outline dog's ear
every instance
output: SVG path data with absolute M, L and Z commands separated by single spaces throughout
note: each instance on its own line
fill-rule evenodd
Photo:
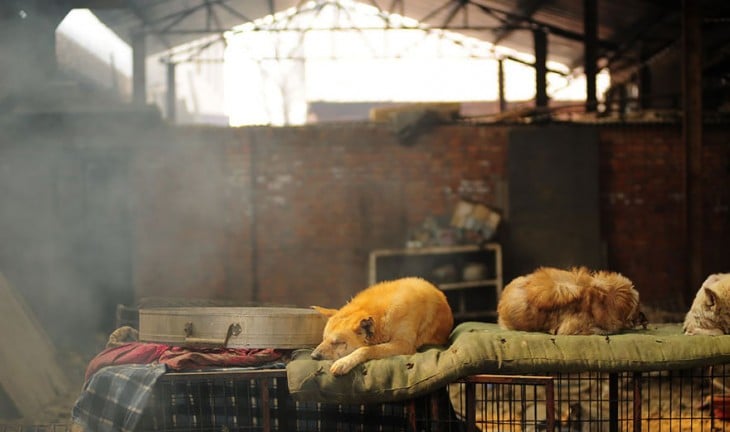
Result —
M 712 274 L 703 282 L 701 287 L 705 288 L 715 284 L 718 281 L 722 278 L 723 274 Z
M 717 302 L 717 295 L 712 289 L 704 287 L 705 295 L 705 307 L 710 310 L 714 310 L 716 306 Z
M 366 339 L 371 339 L 374 335 L 374 321 L 372 317 L 368 317 L 367 319 L 362 319 L 360 322 L 360 329 L 364 332 Z
M 325 308 L 318 306 L 311 306 L 311 308 L 328 318 L 332 316 L 336 313 L 339 311 L 337 309 L 333 309 Z

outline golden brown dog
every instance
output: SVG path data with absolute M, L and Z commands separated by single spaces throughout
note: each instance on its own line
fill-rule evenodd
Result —
M 453 315 L 445 296 L 438 288 L 421 278 L 411 277 L 376 284 L 360 292 L 349 302 L 339 310 L 313 306 L 313 308 L 329 318 L 323 332 L 323 340 L 314 350 L 311 355 L 313 359 L 326 359 L 335 360 L 329 370 L 335 375 L 347 374 L 353 367 L 370 359 L 377 359 L 400 354 L 413 354 L 421 346 L 432 344 L 441 345 L 446 343 L 453 326 Z
M 611 334 L 641 325 L 646 326 L 646 319 L 640 309 L 639 294 L 629 279 L 618 273 L 605 271 L 591 272 L 583 267 L 564 270 L 548 267 L 541 267 L 529 275 L 517 277 L 505 287 L 498 304 L 498 324 L 505 329 L 547 332 L 560 335 Z

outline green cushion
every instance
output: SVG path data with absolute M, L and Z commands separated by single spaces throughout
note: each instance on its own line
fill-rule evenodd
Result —
M 426 394 L 461 377 L 480 373 L 497 374 L 548 374 L 560 372 L 600 371 L 598 372 L 673 370 L 730 362 L 730 336 L 687 336 L 682 333 L 681 324 L 650 325 L 649 329 L 608 336 L 558 336 L 541 333 L 502 330 L 494 323 L 467 322 L 457 326 L 452 333 L 448 347 L 428 347 L 413 355 L 403 355 L 366 362 L 344 376 L 335 377 L 328 371 L 332 361 L 317 361 L 310 358 L 310 350 L 299 350 L 287 365 L 289 392 L 297 400 L 345 403 L 365 403 L 401 400 Z

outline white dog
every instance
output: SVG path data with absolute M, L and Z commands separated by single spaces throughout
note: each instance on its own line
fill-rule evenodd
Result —
M 730 334 L 730 273 L 717 273 L 709 276 L 703 283 L 696 295 L 692 305 L 685 318 L 684 325 L 684 333 L 688 335 L 713 335 Z

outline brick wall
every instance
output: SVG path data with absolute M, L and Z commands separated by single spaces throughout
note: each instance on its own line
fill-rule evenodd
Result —
M 288 128 L 244 128 L 236 130 L 188 128 L 173 129 L 175 145 L 153 146 L 141 154 L 136 180 L 139 186 L 135 276 L 138 295 L 219 296 L 264 303 L 339 306 L 367 284 L 367 256 L 372 249 L 402 247 L 409 231 L 431 216 L 447 219 L 461 196 L 501 209 L 504 205 L 505 151 L 510 127 L 457 125 L 435 128 L 408 146 L 400 144 L 387 126 L 366 123 Z M 608 267 L 632 277 L 646 302 L 678 310 L 697 289 L 686 285 L 683 178 L 684 154 L 679 128 L 666 126 L 604 127 L 600 129 L 600 176 L 602 232 L 607 244 Z M 707 128 L 705 152 L 705 193 L 706 266 L 708 271 L 729 271 L 730 255 L 718 249 L 730 239 L 728 224 L 730 141 L 726 130 Z
M 131 196 L 135 224 L 134 255 L 133 263 L 135 295 L 138 300 L 144 297 L 171 297 L 228 299 L 239 302 L 251 299 L 250 267 L 252 250 L 250 217 L 250 146 L 238 138 L 236 131 L 230 128 L 193 128 L 167 129 L 144 135 L 146 142 L 136 150 L 130 178 L 135 192 Z
M 504 167 L 505 129 L 452 126 L 437 129 L 411 146 L 401 145 L 386 127 L 364 124 L 321 127 L 279 128 L 249 128 L 230 131 L 194 128 L 176 128 L 168 139 L 177 144 L 155 145 L 138 152 L 135 173 L 137 227 L 135 273 L 137 296 L 225 297 L 244 302 L 335 306 L 344 302 L 367 283 L 367 257 L 372 249 L 403 247 L 409 230 L 422 224 L 428 216 L 449 217 L 461 195 L 495 206 Z
M 675 126 L 636 126 L 632 127 L 605 127 L 600 130 L 601 148 L 601 214 L 603 234 L 607 241 L 609 266 L 630 276 L 646 301 L 665 308 L 682 310 L 692 299 L 698 287 L 688 286 L 684 181 L 686 157 L 680 128 Z M 730 269 L 730 255 L 722 251 L 730 238 L 730 138 L 726 128 L 708 127 L 705 132 L 705 141 L 703 157 L 703 236 L 705 273 L 726 272 Z
M 510 126 L 451 125 L 433 129 L 408 146 L 401 145 L 387 126 L 364 123 L 290 128 L 223 128 L 201 127 L 169 128 L 144 115 L 88 115 L 33 118 L 6 129 L 0 140 L 0 197 L 6 204 L 0 212 L 0 270 L 26 298 L 57 341 L 98 325 L 110 330 L 116 303 L 153 296 L 228 299 L 240 302 L 338 306 L 366 285 L 368 254 L 373 249 L 402 247 L 409 232 L 433 215 L 447 221 L 461 196 L 499 208 L 506 207 L 505 156 Z M 600 212 L 609 268 L 633 278 L 646 303 L 682 310 L 698 288 L 687 284 L 684 230 L 684 151 L 678 126 L 600 126 Z M 730 271 L 730 135 L 727 127 L 706 127 L 703 160 L 705 273 Z
M 730 271 L 730 253 L 728 253 L 728 244 L 730 244 L 730 137 L 726 128 L 712 127 L 705 132 L 703 161 L 703 188 L 704 262 L 707 273 L 726 272 Z
M 275 302 L 285 300 L 301 305 L 317 304 L 334 305 L 341 304 L 366 285 L 368 255 L 372 249 L 403 247 L 409 230 L 421 225 L 428 216 L 449 216 L 461 193 L 490 204 L 495 203 L 496 184 L 503 176 L 505 130 L 458 126 L 440 128 L 411 146 L 402 146 L 385 126 L 357 125 L 283 129 L 257 129 L 250 133 L 256 148 L 256 194 L 259 300 Z
M 644 298 L 668 303 L 665 307 L 682 307 L 686 274 L 685 267 L 686 258 L 684 234 L 684 152 L 679 128 L 635 127 L 611 127 L 600 130 L 600 164 L 601 216 L 603 236 L 607 241 L 608 262 L 610 267 L 619 270 L 632 279 Z M 664 296 L 668 292 L 677 293 L 677 296 Z

